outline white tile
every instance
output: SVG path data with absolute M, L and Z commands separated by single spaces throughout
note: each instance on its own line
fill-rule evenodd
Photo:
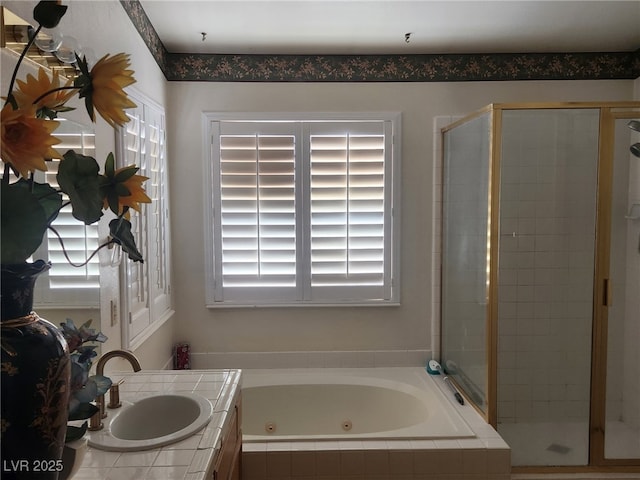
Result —
M 144 467 L 140 466 L 138 467 L 131 467 L 111 468 L 108 472 L 104 480 L 137 480 L 144 479 L 150 467 Z
M 111 452 L 100 450 L 93 448 L 89 448 L 86 453 L 83 462 L 83 467 L 109 467 L 114 466 L 121 453 L 115 452 Z
M 104 480 L 107 476 L 109 468 L 105 467 L 96 468 L 92 467 L 86 467 L 82 466 L 73 477 L 76 480 Z
M 147 473 L 146 478 L 150 480 L 183 480 L 187 474 L 187 466 L 152 466 Z
M 145 452 L 123 452 L 119 457 L 115 464 L 115 467 L 124 467 L 147 466 L 153 465 L 155 460 L 158 455 L 158 451 L 147 451 Z
M 156 458 L 153 463 L 153 466 L 188 466 L 192 460 L 195 454 L 195 451 L 187 450 L 161 450 Z

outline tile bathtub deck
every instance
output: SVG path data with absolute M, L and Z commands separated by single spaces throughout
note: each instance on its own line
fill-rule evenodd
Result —
M 475 438 L 431 440 L 365 440 L 243 443 L 243 480 L 249 480 L 344 480 L 455 480 L 509 480 L 511 467 L 509 446 L 498 434 L 468 403 L 463 406 L 457 404 L 441 381 L 437 381 L 438 386 L 448 397 L 450 407 L 458 412 L 475 433 Z

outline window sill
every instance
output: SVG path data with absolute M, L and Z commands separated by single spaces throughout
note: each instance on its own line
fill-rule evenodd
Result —
M 147 340 L 163 325 L 175 314 L 175 311 L 172 309 L 166 311 L 161 317 L 145 328 L 135 337 L 129 341 L 128 349 L 135 350 L 141 346 Z
M 395 301 L 391 302 L 372 302 L 342 303 L 287 303 L 265 303 L 243 304 L 228 302 L 223 302 L 212 304 L 207 304 L 206 308 L 212 309 L 227 308 L 286 308 L 327 307 L 339 307 L 343 308 L 358 307 L 400 307 L 402 303 Z

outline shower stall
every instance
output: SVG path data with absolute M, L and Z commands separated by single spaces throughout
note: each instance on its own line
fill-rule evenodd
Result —
M 594 469 L 640 472 L 640 160 L 629 151 L 640 138 L 627 124 L 640 118 L 640 102 L 605 103 L 493 104 L 442 129 L 443 185 L 441 344 L 441 364 L 468 398 L 511 446 L 512 464 L 521 471 Z

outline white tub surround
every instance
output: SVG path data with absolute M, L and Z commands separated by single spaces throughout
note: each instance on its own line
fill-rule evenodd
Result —
M 132 402 L 162 393 L 194 393 L 209 399 L 213 406 L 213 415 L 207 426 L 187 439 L 153 450 L 127 452 L 105 451 L 90 447 L 74 480 L 104 479 L 115 480 L 165 479 L 178 480 L 203 480 L 213 478 L 212 472 L 220 453 L 220 448 L 223 437 L 232 426 L 234 407 L 238 400 L 240 392 L 241 370 L 188 370 L 176 371 L 167 370 L 163 371 L 143 371 L 136 373 L 108 374 L 114 382 L 124 379 L 120 387 L 121 400 Z M 107 415 L 114 415 L 117 410 L 107 410 Z M 101 434 L 99 432 L 89 432 L 88 436 Z
M 243 432 L 250 431 L 254 422 L 260 427 L 260 421 L 253 420 L 250 403 L 251 389 L 280 382 L 295 386 L 325 386 L 329 391 L 335 387 L 366 387 L 367 393 L 377 395 L 371 388 L 394 389 L 401 394 L 417 399 L 424 406 L 419 408 L 414 401 L 401 396 L 414 407 L 427 412 L 427 421 L 399 428 L 406 420 L 399 420 L 395 413 L 388 416 L 401 423 L 371 432 L 350 434 L 346 431 L 344 436 L 335 431 L 326 435 L 289 435 L 288 426 L 282 425 L 285 435 L 244 436 L 243 449 L 243 480 L 286 480 L 302 478 L 328 480 L 427 480 L 447 478 L 459 480 L 510 480 L 510 449 L 493 428 L 485 422 L 468 402 L 463 405 L 458 404 L 440 376 L 429 376 L 422 367 L 402 368 L 316 369 L 254 370 L 243 371 Z M 428 421 L 431 416 L 444 418 L 458 426 L 447 431 L 429 432 Z M 294 409 L 293 415 L 303 418 L 311 415 Z M 357 429 L 359 420 L 352 422 L 351 432 Z M 244 395 L 246 387 L 250 402 L 245 402 Z M 330 399 L 322 394 L 321 403 Z M 307 422 L 297 422 L 304 427 Z M 274 432 L 278 432 L 277 420 Z
M 318 440 L 363 440 L 474 438 L 475 434 L 458 413 L 449 407 L 445 397 L 437 387 L 435 381 L 420 367 L 402 368 L 275 370 L 247 371 L 242 389 L 244 410 L 243 442 Z

